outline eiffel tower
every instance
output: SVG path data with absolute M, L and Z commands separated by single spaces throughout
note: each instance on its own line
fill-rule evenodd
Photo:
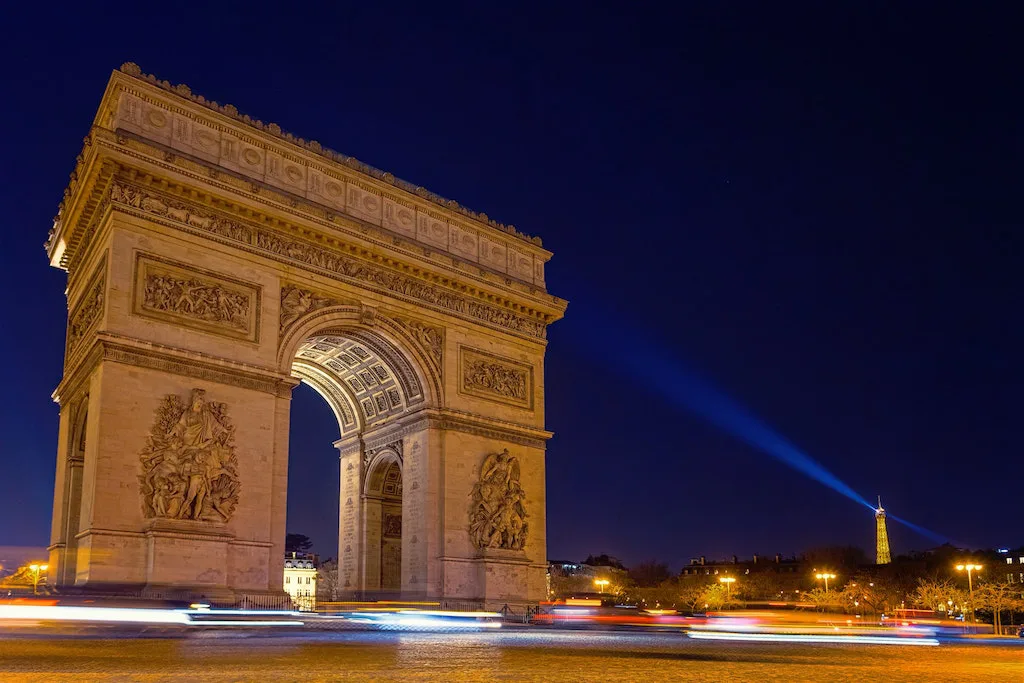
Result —
M 879 495 L 877 510 L 875 510 L 876 528 L 876 564 L 887 564 L 891 562 L 891 558 L 887 532 L 885 511 L 881 504 Z

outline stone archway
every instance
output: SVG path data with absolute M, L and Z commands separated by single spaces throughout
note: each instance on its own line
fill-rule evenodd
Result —
M 331 306 L 299 319 L 282 343 L 282 361 L 292 355 L 291 375 L 314 389 L 330 406 L 338 422 L 339 438 L 335 443 L 343 463 L 339 500 L 339 588 L 346 597 L 395 597 L 426 594 L 424 575 L 430 562 L 416 545 L 432 536 L 427 516 L 419 510 L 404 515 L 403 508 L 423 505 L 415 494 L 410 499 L 402 495 L 403 471 L 403 442 L 427 431 L 429 418 L 443 402 L 437 368 L 430 362 L 431 347 L 405 332 L 407 326 L 378 314 L 371 320 L 355 307 Z
M 68 329 L 63 378 L 53 397 L 62 406 L 49 580 L 64 587 L 129 586 L 239 597 L 280 592 L 285 524 L 291 389 L 305 381 L 330 403 L 339 423 L 341 586 L 352 597 L 398 586 L 400 596 L 497 604 L 542 599 L 546 571 L 543 376 L 546 326 L 563 316 L 566 302 L 547 293 L 543 266 L 551 255 L 538 240 L 356 161 L 285 133 L 142 73 L 129 63 L 112 76 L 47 243 L 50 264 L 68 271 Z
M 371 463 L 368 472 L 366 489 L 361 502 L 361 510 L 363 521 L 363 533 L 365 593 L 378 592 L 381 596 L 398 597 L 402 591 L 402 475 L 401 464 L 392 454 L 381 454 Z

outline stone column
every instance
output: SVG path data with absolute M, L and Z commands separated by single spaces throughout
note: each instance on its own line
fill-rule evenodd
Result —
M 416 429 L 403 437 L 404 462 L 403 473 L 402 585 L 404 598 L 416 600 L 441 598 L 444 592 L 441 573 L 442 533 L 444 526 L 442 467 L 444 435 L 442 430 L 431 425 L 431 421 L 425 419 L 416 425 Z
M 350 599 L 356 597 L 363 585 L 362 566 L 361 560 L 363 543 L 360 515 L 363 481 L 362 461 L 363 457 L 363 444 L 358 435 L 350 435 L 333 443 L 340 453 L 339 538 L 338 586 L 342 596 Z
M 361 498 L 362 538 L 362 576 L 363 580 L 362 587 L 363 591 L 369 593 L 378 593 L 381 588 L 381 530 L 383 509 L 381 500 L 374 496 L 370 496 L 363 494 Z
M 288 382 L 281 385 L 274 406 L 273 443 L 269 501 L 271 510 L 269 535 L 270 547 L 265 590 L 276 593 L 282 590 L 285 551 L 288 475 L 291 393 L 298 382 Z M 247 570 L 253 562 L 244 556 L 252 552 L 240 547 L 234 549 L 239 561 L 232 566 L 232 577 Z
M 54 489 L 53 512 L 49 550 L 48 573 L 49 581 L 54 584 L 63 585 L 74 582 L 74 572 L 67 578 L 68 544 L 68 524 L 69 506 L 68 501 L 70 470 L 69 463 L 71 447 L 71 407 L 63 404 L 60 413 L 55 484 Z M 78 507 L 80 511 L 81 504 L 79 499 Z

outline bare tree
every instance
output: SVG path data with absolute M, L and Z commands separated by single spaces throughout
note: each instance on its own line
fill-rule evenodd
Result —
M 1018 584 L 1008 581 L 1001 582 L 985 582 L 974 590 L 974 608 L 993 612 L 993 624 L 997 634 L 1002 624 L 1002 612 L 1017 609 L 1022 606 L 1021 595 L 1021 589 Z
M 943 613 L 950 617 L 955 613 L 962 612 L 967 602 L 967 594 L 961 589 L 949 580 L 927 579 L 918 579 L 918 585 L 915 591 L 910 597 L 914 605 Z
M 339 572 L 338 561 L 333 558 L 319 565 L 317 575 L 317 601 L 330 601 L 337 600 L 339 591 Z

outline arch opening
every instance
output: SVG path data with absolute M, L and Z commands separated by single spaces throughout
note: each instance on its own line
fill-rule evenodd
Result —
M 297 345 L 291 368 L 292 375 L 318 394 L 331 409 L 337 426 L 334 456 L 343 458 L 337 481 L 338 524 L 336 528 L 338 568 L 346 563 L 358 567 L 357 585 L 336 583 L 333 590 L 325 586 L 320 596 L 400 597 L 403 585 L 403 463 L 400 443 L 367 449 L 364 442 L 396 419 L 426 407 L 430 402 L 416 356 L 382 335 L 365 329 L 331 329 L 310 334 Z M 319 453 L 321 449 L 294 430 L 306 416 L 296 416 L 295 408 L 309 410 L 308 398 L 293 403 L 291 449 L 301 448 Z M 289 470 L 301 459 L 304 465 L 322 473 L 323 467 L 302 455 L 290 457 Z M 314 551 L 332 550 L 336 546 L 321 541 Z M 346 476 L 359 483 L 356 489 L 346 491 Z M 323 509 L 321 494 L 320 501 L 298 504 Z M 302 492 L 289 487 L 289 497 L 302 496 Z M 289 532 L 306 533 L 287 522 Z M 317 427 L 318 440 L 325 434 Z M 309 514 L 295 515 L 309 520 Z
M 81 400 L 77 408 L 74 418 L 67 458 L 65 465 L 64 526 L 62 532 L 65 542 L 64 560 L 58 569 L 57 582 L 62 585 L 73 585 L 77 579 L 78 534 L 81 526 L 82 500 L 84 468 L 87 439 L 88 415 L 88 395 Z
M 376 592 L 384 597 L 398 596 L 402 587 L 402 499 L 403 487 L 401 461 L 389 453 L 383 457 L 377 456 L 368 472 L 366 493 L 363 497 L 364 545 L 366 573 L 366 590 Z

